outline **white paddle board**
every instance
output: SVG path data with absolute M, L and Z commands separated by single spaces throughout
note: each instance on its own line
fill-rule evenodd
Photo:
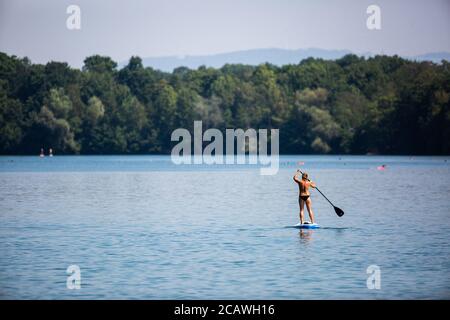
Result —
M 308 222 L 307 221 L 302 224 L 299 223 L 294 226 L 294 227 L 302 229 L 316 229 L 320 228 L 320 225 L 316 224 L 318 223 L 314 223 Z

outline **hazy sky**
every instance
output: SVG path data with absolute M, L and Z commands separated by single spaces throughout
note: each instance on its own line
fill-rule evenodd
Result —
M 132 54 L 143 57 L 175 55 L 200 55 L 259 48 L 287 48 L 292 49 L 314 47 L 328 49 L 348 49 L 357 53 L 367 52 L 406 55 L 416 55 L 430 52 L 450 51 L 450 0 L 253 0 L 55 0 L 0 0 L 0 51 L 21 56 L 28 56 L 33 62 L 44 63 L 51 60 L 66 61 L 79 68 L 85 57 L 94 54 L 110 55 L 116 61 L 126 61 Z M 70 30 L 66 28 L 67 8 L 71 3 L 81 7 L 81 30 Z M 381 7 L 381 30 L 368 30 L 366 26 L 367 15 L 366 10 L 371 3 Z

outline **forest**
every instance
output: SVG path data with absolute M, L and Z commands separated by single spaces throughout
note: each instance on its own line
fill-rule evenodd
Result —
M 277 66 L 269 64 L 254 66 L 229 63 L 218 69 L 201 66 L 196 71 L 181 66 L 168 73 L 143 66 L 141 58 L 134 56 L 121 68 L 109 57 L 97 55 L 87 57 L 81 70 L 74 68 L 63 62 L 50 62 L 46 64 L 34 64 L 28 59 L 0 53 L 0 155 L 38 155 L 41 148 L 52 149 L 55 154 L 168 154 L 176 143 L 170 140 L 172 131 L 178 128 L 192 129 L 194 120 L 203 120 L 203 129 L 214 128 L 222 130 L 229 128 L 279 129 L 280 154 L 359 154 L 450 155 L 450 65 L 447 60 L 439 64 L 406 60 L 397 56 L 377 56 L 369 58 L 347 55 L 336 61 L 310 58 L 291 65 Z

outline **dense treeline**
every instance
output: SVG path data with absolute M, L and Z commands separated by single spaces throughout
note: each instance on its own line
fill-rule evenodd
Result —
M 450 154 L 450 64 L 444 60 L 441 64 L 411 62 L 398 57 L 378 56 L 367 59 L 350 54 L 334 62 L 311 58 L 294 65 L 279 67 L 267 64 L 257 66 L 239 65 L 226 65 L 220 69 L 200 67 L 196 71 L 181 67 L 168 74 L 143 66 L 140 57 L 132 57 L 127 65 L 118 71 L 116 63 L 109 58 L 97 55 L 86 58 L 82 70 L 70 68 L 66 63 L 50 62 L 45 65 L 33 64 L 26 58 L 20 59 L 0 52 L 0 154 L 37 154 L 41 148 L 52 148 L 58 154 L 168 153 L 174 144 L 170 139 L 171 132 L 178 127 L 192 129 L 194 120 L 203 120 L 203 128 L 280 128 L 280 153 L 427 154 Z

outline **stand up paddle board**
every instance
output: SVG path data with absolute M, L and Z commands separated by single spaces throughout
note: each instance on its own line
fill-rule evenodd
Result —
M 299 223 L 294 226 L 294 227 L 302 229 L 316 229 L 320 228 L 320 225 L 319 225 L 315 223 L 307 222 L 305 222 L 302 224 Z

